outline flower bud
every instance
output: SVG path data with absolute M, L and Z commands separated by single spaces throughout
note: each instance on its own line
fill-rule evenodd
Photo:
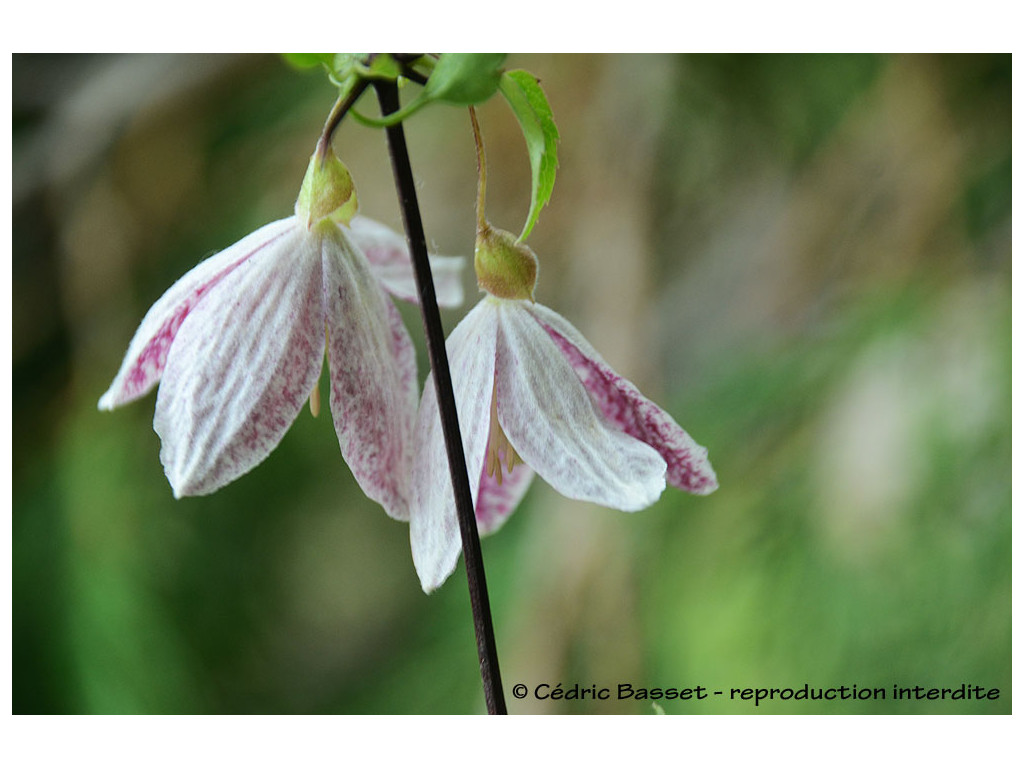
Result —
M 479 287 L 494 296 L 506 299 L 525 299 L 534 300 L 534 290 L 537 282 L 538 262 L 536 255 L 526 244 L 518 241 L 512 233 L 484 224 L 477 232 L 474 263 Z
M 323 157 L 316 153 L 312 156 L 295 205 L 296 216 L 306 221 L 307 229 L 312 229 L 315 224 L 325 218 L 347 225 L 358 210 L 358 204 L 354 184 L 347 168 L 336 156 L 329 147 Z

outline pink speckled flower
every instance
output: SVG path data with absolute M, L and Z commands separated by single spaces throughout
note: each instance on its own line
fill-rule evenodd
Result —
M 410 442 L 416 407 L 417 381 L 414 351 L 404 324 L 386 291 L 405 299 L 414 298 L 412 269 L 404 238 L 380 224 L 353 215 L 357 204 L 347 171 L 331 153 L 326 160 L 313 159 L 293 216 L 267 225 L 199 264 L 170 288 L 147 313 L 110 388 L 99 401 L 100 409 L 111 409 L 142 397 L 160 382 L 153 425 L 162 442 L 160 457 L 176 497 L 209 494 L 257 466 L 276 446 L 309 398 L 315 412 L 319 401 L 317 388 L 326 349 L 331 381 L 330 408 L 342 453 L 363 491 L 395 518 L 407 519 Z M 434 258 L 439 300 L 450 305 L 461 303 L 460 259 Z
M 718 488 L 715 474 L 703 449 L 664 411 L 642 395 L 632 383 L 616 374 L 570 323 L 553 311 L 528 299 L 485 297 L 455 329 L 446 342 L 479 532 L 494 532 L 514 510 L 536 472 L 563 495 L 627 511 L 640 510 L 656 501 L 668 483 L 695 494 L 707 494 Z M 418 415 L 410 511 L 412 555 L 425 592 L 443 583 L 456 566 L 461 544 L 433 382 L 428 378 Z M 534 275 L 527 278 L 531 295 Z

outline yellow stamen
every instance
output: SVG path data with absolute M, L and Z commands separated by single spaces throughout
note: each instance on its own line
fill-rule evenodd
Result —
M 496 402 L 496 387 L 492 391 L 489 438 L 485 462 L 488 477 L 495 477 L 499 485 L 503 483 L 502 468 L 502 459 L 504 456 L 505 470 L 510 474 L 517 465 L 522 463 L 522 459 L 518 455 L 505 434 L 498 420 Z
M 319 387 L 319 376 L 310 395 L 309 400 L 310 412 L 314 418 L 318 417 L 321 403 Z M 329 332 L 325 327 L 325 349 L 328 350 L 327 354 L 329 354 Z

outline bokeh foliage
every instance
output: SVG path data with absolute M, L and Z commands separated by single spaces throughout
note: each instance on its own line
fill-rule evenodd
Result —
M 632 516 L 563 500 L 539 481 L 503 530 L 483 542 L 506 692 L 515 684 L 747 687 L 977 685 L 1002 689 L 996 702 L 852 702 L 763 704 L 718 700 L 661 703 L 672 713 L 993 713 L 1010 711 L 1010 56 L 511 56 L 506 64 L 539 74 L 561 133 L 559 184 L 530 241 L 542 262 L 538 299 L 566 315 L 622 373 L 634 379 L 710 450 L 722 489 L 703 499 L 669 489 L 655 507 Z M 14 56 L 13 705 L 15 712 L 459 713 L 483 709 L 462 567 L 437 594 L 424 596 L 413 571 L 406 530 L 361 496 L 342 462 L 329 420 L 303 414 L 265 464 L 214 496 L 174 501 L 159 464 L 152 397 L 104 415 L 95 408 L 147 306 L 199 259 L 289 211 L 334 90 L 317 71 L 296 72 L 272 56 Z M 429 241 L 441 252 L 469 254 L 474 239 L 474 159 L 468 119 L 458 107 L 437 106 L 418 112 L 407 127 Z M 529 210 L 530 168 L 521 134 L 507 107 L 494 99 L 480 111 L 490 159 L 489 219 L 514 231 Z M 381 133 L 346 123 L 335 145 L 356 179 L 363 213 L 400 227 Z M 645 701 L 518 701 L 508 696 L 511 712 L 652 712 Z M 415 307 L 401 308 L 416 341 L 422 339 Z

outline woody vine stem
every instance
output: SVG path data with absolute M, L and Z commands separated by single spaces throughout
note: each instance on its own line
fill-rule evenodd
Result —
M 403 128 L 400 122 L 386 129 L 391 162 L 408 242 L 410 247 L 426 337 L 428 354 L 435 383 L 461 535 L 486 705 L 489 714 L 507 714 L 503 693 L 481 549 L 444 339 L 444 335 L 428 260 L 426 242 Z M 382 114 L 386 116 L 398 111 L 400 105 L 397 85 L 391 81 L 374 82 Z

